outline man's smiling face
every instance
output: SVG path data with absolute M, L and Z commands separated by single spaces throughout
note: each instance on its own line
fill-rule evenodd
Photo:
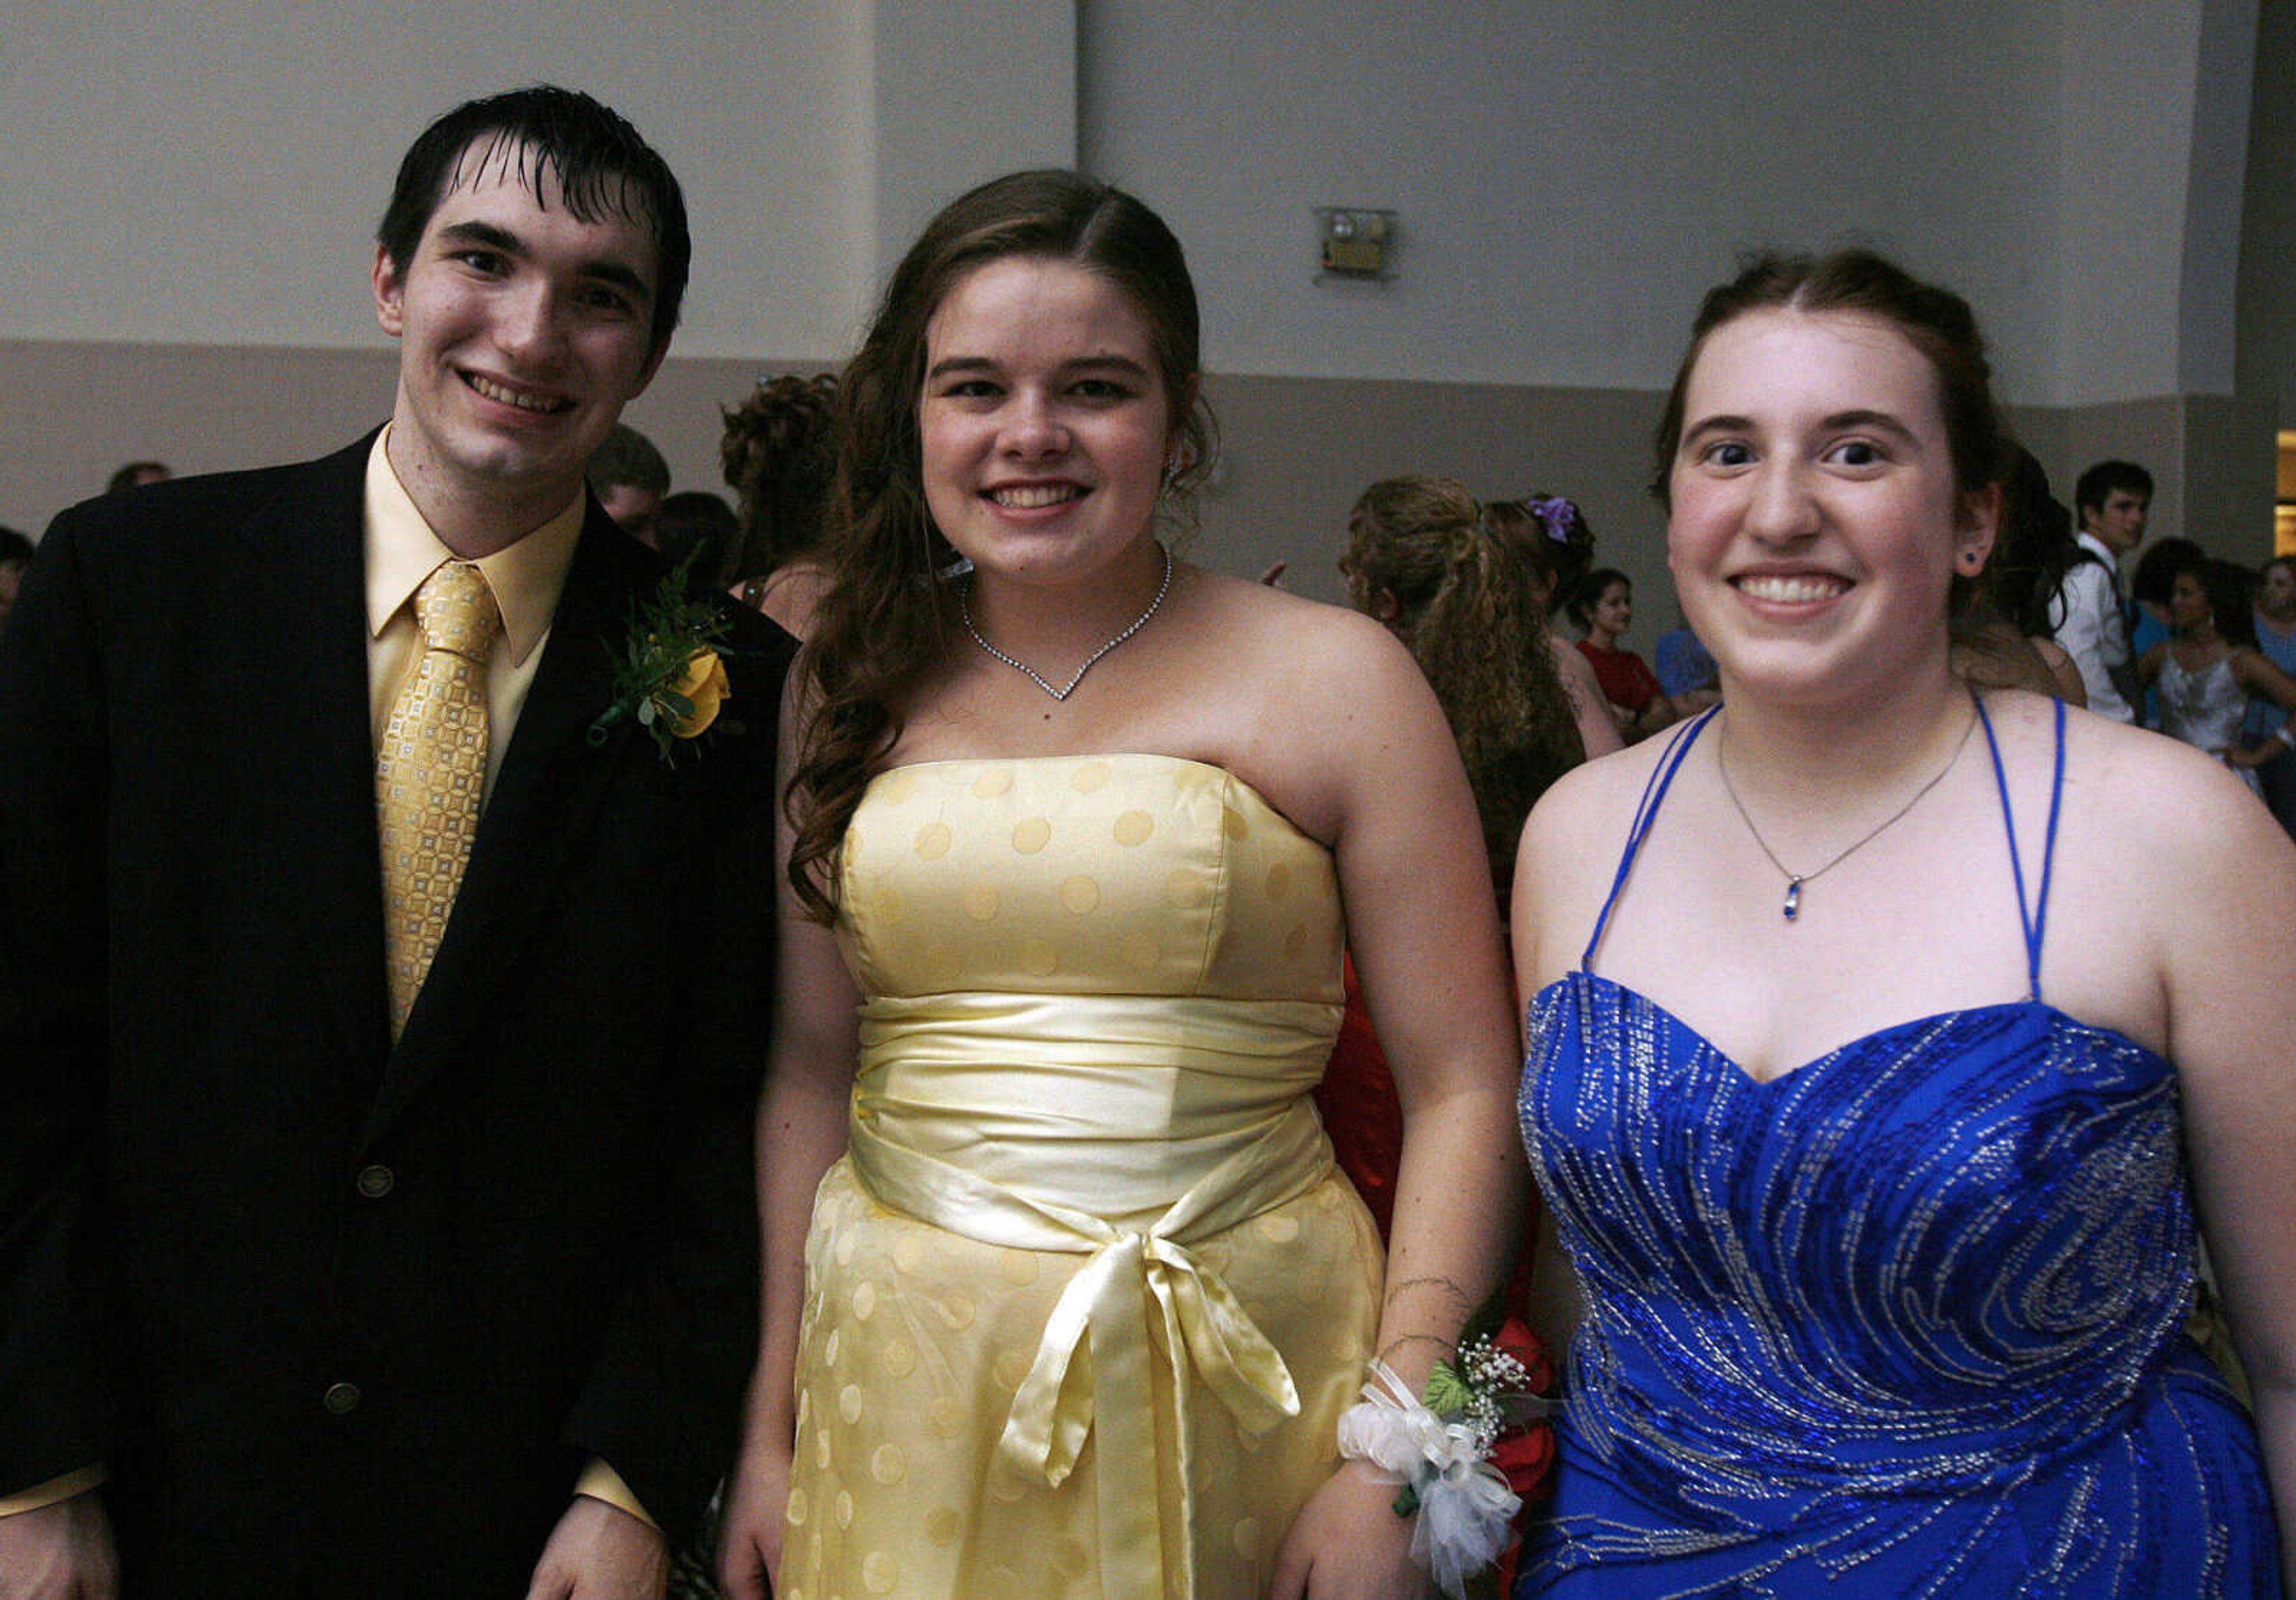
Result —
M 574 496 L 585 464 L 630 400 L 647 385 L 662 355 L 651 336 L 658 253 L 645 217 L 610 209 L 586 222 L 568 209 L 554 168 L 532 171 L 530 152 L 515 146 L 474 144 L 449 181 L 409 260 L 397 264 L 379 249 L 373 275 L 379 324 L 400 342 L 400 373 L 390 452 L 392 467 L 430 522 L 447 535 L 451 506 L 491 507 L 517 520 L 545 518 Z

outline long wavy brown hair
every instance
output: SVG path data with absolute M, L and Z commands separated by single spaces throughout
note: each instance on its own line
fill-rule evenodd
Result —
M 1068 262 L 1101 275 L 1123 291 L 1144 319 L 1169 406 L 1175 466 L 1166 484 L 1166 505 L 1185 507 L 1216 451 L 1217 430 L 1199 395 L 1200 329 L 1196 298 L 1180 244 L 1156 214 L 1131 194 L 1075 172 L 1041 169 L 1008 175 L 971 190 L 938 214 L 894 271 L 867 335 L 842 373 L 837 410 L 839 450 L 824 558 L 831 580 L 797 665 L 800 726 L 796 761 L 784 800 L 796 833 L 788 875 L 808 913 L 824 922 L 835 915 L 834 858 L 867 784 L 898 739 L 910 702 L 960 635 L 956 591 L 943 576 L 956 556 L 932 522 L 922 486 L 920 411 L 930 319 L 963 277 L 990 262 L 1020 257 Z
M 1451 480 L 1414 475 L 1376 481 L 1362 494 L 1350 514 L 1348 544 L 1340 563 L 1355 608 L 1376 616 L 1393 607 L 1386 619 L 1410 649 L 1447 718 L 1476 800 L 1495 890 L 1504 905 L 1511 890 L 1517 842 L 1529 809 L 1556 778 L 1585 759 L 1584 748 L 1553 660 L 1540 595 L 1543 574 L 1515 541 L 1493 533 L 1471 492 Z
M 1520 500 L 1482 501 L 1480 511 L 1484 528 L 1529 563 L 1547 600 L 1546 610 L 1550 619 L 1556 603 L 1571 590 L 1590 564 L 1595 546 L 1594 536 L 1579 506 L 1569 498 L 1536 491 Z

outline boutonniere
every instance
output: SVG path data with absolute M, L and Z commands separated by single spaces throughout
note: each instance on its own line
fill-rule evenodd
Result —
M 614 698 L 587 730 L 590 743 L 603 746 L 617 725 L 634 720 L 653 738 L 665 763 L 675 764 L 677 743 L 696 739 L 714 726 L 732 734 L 742 731 L 740 725 L 719 715 L 732 691 L 718 648 L 731 625 L 712 597 L 697 597 L 688 588 L 685 564 L 665 577 L 652 596 L 632 604 L 628 636 L 619 648 L 609 646 L 614 660 Z

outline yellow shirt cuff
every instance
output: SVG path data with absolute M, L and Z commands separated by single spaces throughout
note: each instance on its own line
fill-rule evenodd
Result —
M 0 1500 L 0 1518 L 37 1510 L 91 1490 L 106 1481 L 106 1469 L 99 1463 L 71 1472 Z
M 578 1481 L 575 1494 L 597 1499 L 641 1520 L 659 1531 L 659 1528 L 617 1472 L 602 1458 L 593 1458 Z

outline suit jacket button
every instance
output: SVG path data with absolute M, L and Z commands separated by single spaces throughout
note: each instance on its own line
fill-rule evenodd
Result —
M 332 1384 L 326 1390 L 323 1398 L 323 1406 L 330 1415 L 340 1416 L 347 1415 L 359 1406 L 363 1399 L 362 1392 L 357 1384 L 347 1382 L 339 1382 Z
M 358 1193 L 364 1197 L 372 1200 L 379 1200 L 390 1194 L 395 1186 L 395 1175 L 389 1167 L 379 1163 L 366 1166 L 358 1172 L 356 1182 Z

